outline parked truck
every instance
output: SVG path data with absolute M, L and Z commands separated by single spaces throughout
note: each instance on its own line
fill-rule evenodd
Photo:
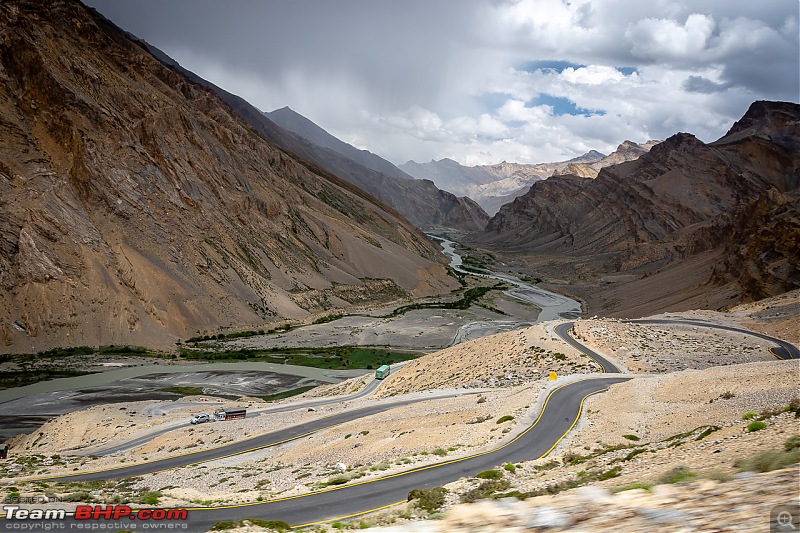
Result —
M 234 419 L 242 419 L 246 417 L 246 409 L 232 409 L 218 408 L 214 413 L 214 418 L 218 421 L 222 421 Z
M 375 379 L 383 379 L 389 375 L 390 373 L 390 366 L 388 365 L 382 365 L 376 370 L 375 375 Z

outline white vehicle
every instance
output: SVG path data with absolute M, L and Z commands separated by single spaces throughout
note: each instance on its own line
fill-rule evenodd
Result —
M 208 422 L 210 421 L 210 415 L 206 413 L 195 414 L 190 420 L 191 425 L 192 424 L 196 424 Z

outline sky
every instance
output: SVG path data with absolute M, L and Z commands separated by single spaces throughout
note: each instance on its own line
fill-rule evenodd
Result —
M 688 131 L 707 143 L 722 137 L 754 100 L 800 101 L 799 1 L 795 0 L 253 0 L 224 2 L 208 0 L 83 0 L 118 25 L 167 53 L 184 67 L 268 112 L 287 105 L 344 141 L 398 163 L 450 158 L 468 166 L 505 161 L 527 163 L 562 161 L 594 149 L 609 154 L 624 140 L 642 142 Z

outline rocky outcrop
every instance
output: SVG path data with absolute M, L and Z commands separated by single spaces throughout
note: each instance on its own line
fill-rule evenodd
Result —
M 740 287 L 743 300 L 753 301 L 792 290 L 800 287 L 800 210 L 798 206 L 800 195 L 789 196 L 771 189 L 742 211 L 730 227 L 721 263 L 714 267 L 711 279 L 713 283 L 720 285 L 732 281 Z
M 643 155 L 649 152 L 651 148 L 659 142 L 652 140 L 642 144 L 638 144 L 631 141 L 626 140 L 618 146 L 616 150 L 607 156 L 595 161 L 587 162 L 577 162 L 571 163 L 564 168 L 555 171 L 553 175 L 573 175 L 585 178 L 596 178 L 601 169 L 610 166 L 637 159 Z
M 535 184 L 528 193 L 504 207 L 491 219 L 479 241 L 495 249 L 520 253 L 554 253 L 583 263 L 587 258 L 594 262 L 594 276 L 610 272 L 648 275 L 680 264 L 682 260 L 707 252 L 726 250 L 725 263 L 713 273 L 707 272 L 710 292 L 719 280 L 736 278 L 742 289 L 737 298 L 763 297 L 797 287 L 797 265 L 796 226 L 800 180 L 800 108 L 797 104 L 757 102 L 726 136 L 708 145 L 685 133 L 674 135 L 635 160 L 604 168 L 594 180 L 564 174 Z M 662 289 L 680 291 L 680 285 Z
M 44 4 L 31 0 L 0 4 L 0 298 L 0 351 L 36 351 L 54 346 L 127 343 L 162 347 L 201 331 L 256 324 L 322 310 L 300 306 L 303 293 L 361 287 L 370 280 L 384 280 L 397 288 L 385 294 L 432 294 L 451 286 L 436 246 L 384 204 L 336 176 L 277 148 L 234 113 L 217 95 L 157 60 L 144 46 L 77 1 L 61 0 Z M 348 305 L 342 299 L 313 298 L 323 306 Z

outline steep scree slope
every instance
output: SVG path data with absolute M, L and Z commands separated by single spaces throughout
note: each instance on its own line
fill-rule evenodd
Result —
M 76 1 L 61 0 L 45 3 L 31 0 L 0 4 L 0 334 L 0 351 L 33 351 L 60 345 L 130 343 L 161 347 L 201 330 L 262 323 L 280 317 L 295 317 L 348 303 L 341 295 L 351 286 L 375 285 L 374 298 L 391 299 L 403 294 L 432 294 L 452 287 L 436 247 L 405 221 L 351 185 L 284 152 L 256 133 L 214 94 L 161 63 L 118 28 Z

